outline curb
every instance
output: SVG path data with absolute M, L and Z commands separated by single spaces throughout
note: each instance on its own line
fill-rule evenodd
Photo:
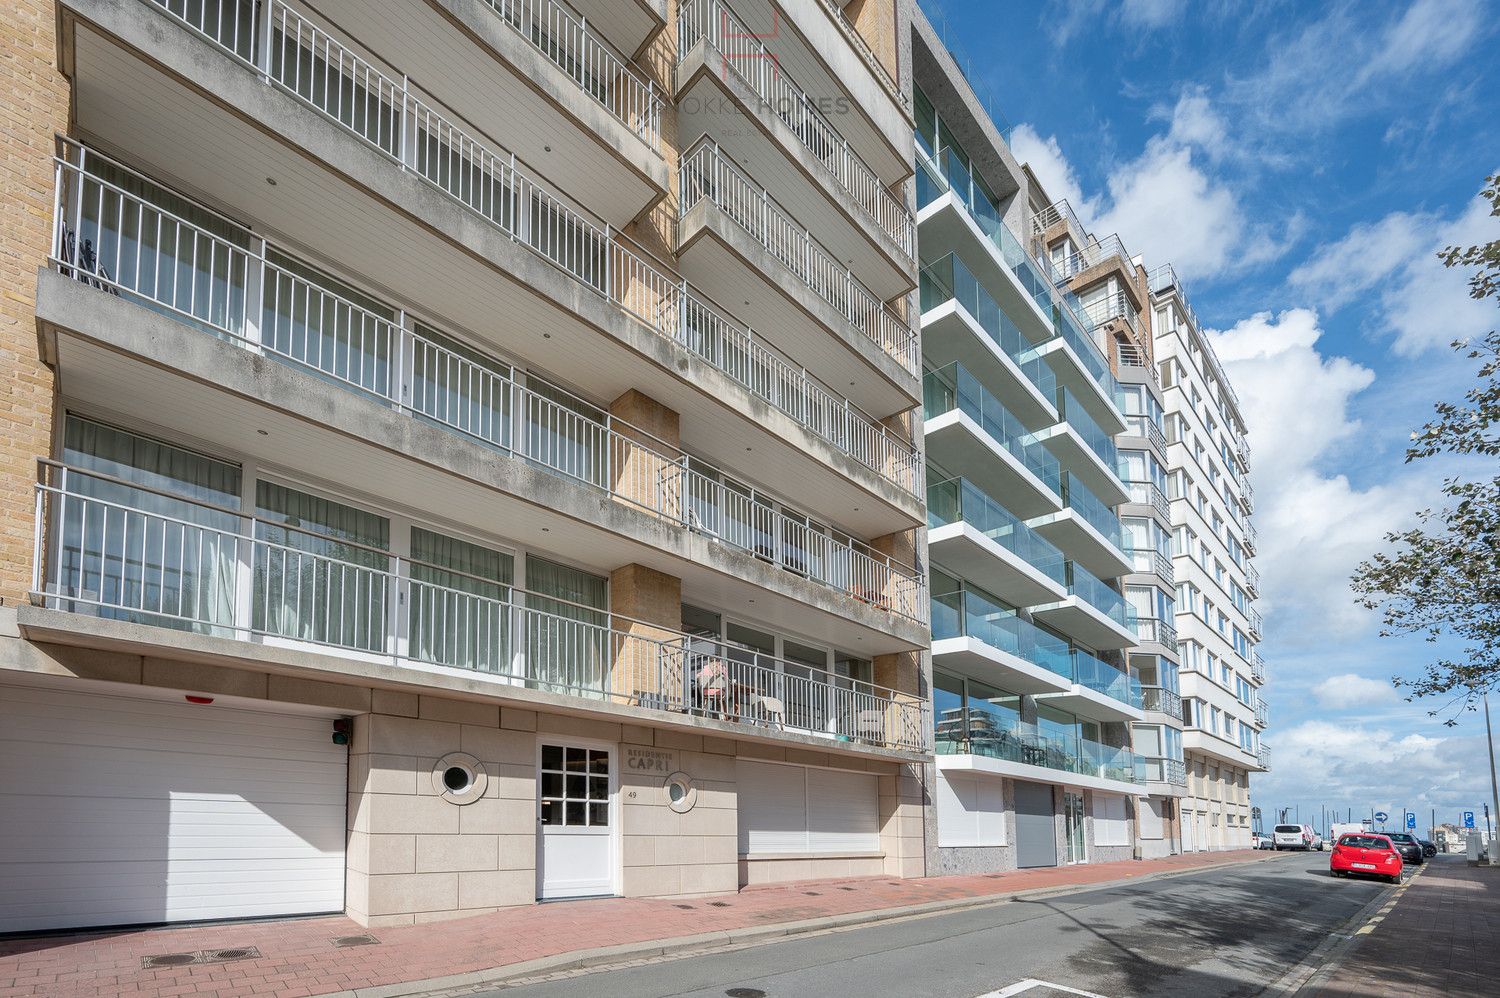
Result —
M 784 922 L 574 951 L 475 972 L 327 993 L 319 998 L 404 998 L 433 991 L 499 984 L 515 979 L 645 957 L 677 956 L 727 945 L 754 945 L 794 936 L 806 936 L 909 918 L 919 918 L 1027 900 L 1045 898 L 1115 887 L 1125 883 L 1142 883 L 1268 862 L 1272 857 L 1250 859 L 1124 877 L 1087 884 L 1039 888 L 957 899 L 952 899 Z

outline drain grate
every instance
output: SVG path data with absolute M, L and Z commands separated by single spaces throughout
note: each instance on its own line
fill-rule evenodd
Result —
M 240 947 L 201 951 L 200 958 L 203 963 L 222 963 L 248 959 L 258 959 L 262 956 L 256 947 Z
M 766 998 L 766 992 L 760 989 L 744 987 L 735 987 L 725 991 L 726 998 Z
M 331 940 L 333 946 L 337 948 L 343 948 L 379 944 L 379 940 L 371 934 L 337 937 Z
M 731 907 L 730 903 L 720 901 L 708 902 L 711 907 L 724 908 Z
M 142 958 L 142 968 L 147 969 L 183 966 L 199 962 L 199 953 L 195 952 L 146 956 Z

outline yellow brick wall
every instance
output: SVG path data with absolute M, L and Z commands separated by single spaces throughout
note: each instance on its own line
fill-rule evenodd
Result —
M 36 458 L 49 452 L 54 388 L 51 372 L 40 362 L 35 319 L 36 271 L 44 264 L 50 245 L 54 136 L 68 129 L 69 85 L 57 69 L 56 18 L 53 0 L 8 0 L 0 6 L 0 168 L 3 172 L 3 190 L 0 194 L 0 599 L 12 604 L 23 597 L 30 584 Z

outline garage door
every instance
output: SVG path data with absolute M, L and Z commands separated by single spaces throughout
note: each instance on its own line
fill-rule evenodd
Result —
M 0 686 L 0 923 L 1 931 L 343 911 L 347 750 L 332 743 L 330 719 L 161 700 L 147 700 L 41 688 Z

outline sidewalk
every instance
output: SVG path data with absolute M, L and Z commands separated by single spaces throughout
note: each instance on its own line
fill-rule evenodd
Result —
M 1433 998 L 1437 996 L 1490 996 L 1500 990 L 1500 868 L 1470 866 L 1460 857 L 1439 857 L 1429 862 L 1391 909 L 1347 955 L 1321 987 L 1300 992 L 1320 998 Z
M 0 940 L 0 997 L 44 995 L 48 998 L 124 994 L 137 998 L 189 995 L 228 998 L 251 995 L 295 998 L 470 974 L 502 975 L 506 968 L 541 959 L 701 937 L 718 943 L 914 913 L 926 905 L 956 907 L 1031 891 L 1073 887 L 1272 858 L 1276 853 L 1239 851 L 988 875 L 901 880 L 881 878 L 810 882 L 743 889 L 737 894 L 685 900 L 601 899 L 521 907 L 461 920 L 368 930 L 341 916 L 159 929 L 107 931 Z M 143 969 L 146 956 L 251 948 L 259 955 L 222 962 Z M 338 947 L 335 939 L 368 935 L 379 943 Z

